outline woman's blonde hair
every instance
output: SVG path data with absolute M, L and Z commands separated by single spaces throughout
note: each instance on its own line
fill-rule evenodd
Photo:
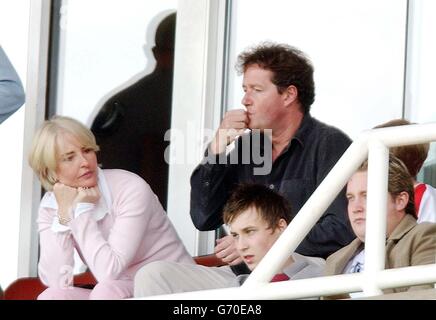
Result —
M 87 127 L 75 119 L 63 116 L 55 116 L 49 120 L 45 121 L 36 133 L 33 139 L 31 148 L 28 160 L 31 167 L 38 176 L 42 185 L 47 191 L 51 191 L 54 185 L 57 181 L 55 172 L 56 172 L 58 161 L 58 136 L 63 133 L 68 133 L 75 137 L 85 148 L 89 148 L 97 152 L 99 149 L 93 134 Z

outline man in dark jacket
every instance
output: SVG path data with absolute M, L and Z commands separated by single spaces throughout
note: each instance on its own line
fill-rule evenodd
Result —
M 247 110 L 232 110 L 227 112 L 214 138 L 206 152 L 205 160 L 194 171 L 191 178 L 191 217 L 195 226 L 200 230 L 214 230 L 222 224 L 222 209 L 236 183 L 254 182 L 266 185 L 282 194 L 292 203 L 294 212 L 298 212 L 351 143 L 350 138 L 338 129 L 327 125 L 311 117 L 310 108 L 315 96 L 312 65 L 304 53 L 291 46 L 265 43 L 239 55 L 238 68 L 244 77 L 243 86 L 245 94 L 241 102 Z M 346 199 L 342 191 L 296 250 L 300 254 L 325 258 L 350 242 L 353 238 L 351 229 L 346 217 Z M 229 264 L 236 264 L 241 261 L 230 238 L 220 239 L 215 251 L 217 255 Z M 236 141 L 236 146 L 229 155 L 225 156 L 229 144 Z M 258 161 L 263 155 L 263 163 Z

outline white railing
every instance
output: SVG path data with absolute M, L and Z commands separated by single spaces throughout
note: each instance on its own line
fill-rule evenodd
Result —
M 306 279 L 260 284 L 255 289 L 242 286 L 242 287 L 187 292 L 168 295 L 152 296 L 141 299 L 160 300 L 246 300 L 293 299 L 308 298 L 341 294 L 351 292 L 360 292 L 368 280 L 365 272 Z M 431 282 L 436 282 L 436 264 L 392 269 L 381 271 L 377 279 L 377 286 L 382 289 L 423 284 Z
M 351 145 L 301 209 L 284 232 L 245 282 L 242 287 L 210 290 L 177 294 L 148 297 L 151 299 L 287 299 L 311 297 L 362 291 L 364 296 L 374 296 L 382 293 L 381 289 L 430 283 L 436 283 L 436 264 L 384 270 L 385 254 L 386 217 L 388 162 L 388 148 L 395 146 L 425 143 L 431 141 L 436 141 L 436 123 L 413 125 L 376 129 L 363 132 L 359 138 Z M 368 183 L 366 220 L 365 269 L 361 274 L 350 274 L 299 280 L 277 283 L 268 283 L 319 219 L 347 182 L 350 177 L 367 157 L 369 161 L 368 168 Z

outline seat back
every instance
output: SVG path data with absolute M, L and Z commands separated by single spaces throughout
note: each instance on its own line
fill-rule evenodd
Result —
M 43 292 L 47 288 L 38 278 L 34 277 L 26 277 L 24 278 L 20 278 L 16 280 L 7 287 L 4 293 L 4 300 L 36 300 L 39 294 Z
M 7 288 L 4 293 L 4 300 L 36 300 L 39 295 L 47 288 L 37 277 L 26 277 L 24 278 L 20 278 L 16 280 L 11 284 Z M 91 272 L 85 272 L 74 276 L 73 282 L 75 286 L 87 288 L 93 288 L 97 282 Z
M 207 255 L 197 256 L 193 257 L 193 258 L 196 263 L 196 264 L 205 266 L 210 267 L 217 267 L 222 266 L 227 264 L 213 254 L 209 254 Z
M 4 296 L 4 300 L 36 300 L 39 295 L 47 288 L 37 277 L 27 277 L 23 278 L 20 278 L 16 280 L 5 289 Z M 74 276 L 74 286 L 91 289 L 95 286 L 97 282 L 91 272 L 85 272 Z M 213 254 L 208 255 L 197 256 L 193 258 L 197 264 L 212 267 L 225 265 L 225 263 Z

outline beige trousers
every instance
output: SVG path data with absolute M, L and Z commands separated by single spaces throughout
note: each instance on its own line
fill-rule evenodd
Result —
M 159 295 L 184 292 L 223 288 L 237 286 L 236 276 L 229 266 L 217 267 L 209 267 L 193 264 L 186 264 L 174 262 L 162 261 L 157 261 L 144 265 L 137 273 L 134 280 L 134 297 L 144 297 L 154 295 Z

